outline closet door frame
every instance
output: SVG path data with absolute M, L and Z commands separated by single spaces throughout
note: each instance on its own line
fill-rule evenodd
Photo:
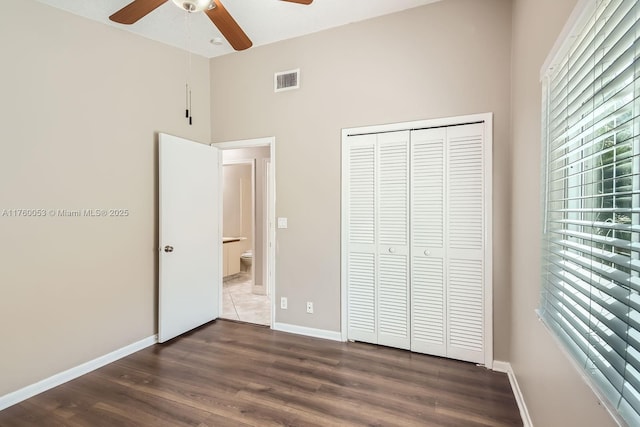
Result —
M 354 135 L 372 134 L 398 131 L 461 125 L 473 123 L 484 123 L 484 153 L 485 178 L 484 211 L 486 215 L 484 221 L 484 286 L 484 366 L 490 369 L 493 367 L 493 311 L 492 230 L 492 181 L 493 113 L 481 113 L 479 114 L 415 121 L 342 129 L 342 160 L 341 230 L 341 333 L 343 342 L 348 339 L 347 322 L 347 244 L 346 240 L 348 221 L 346 208 L 348 204 L 347 195 L 345 188 L 349 172 L 344 160 L 350 137 Z

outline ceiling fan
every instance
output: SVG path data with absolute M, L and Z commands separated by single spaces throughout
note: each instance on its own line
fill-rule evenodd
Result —
M 252 42 L 242 29 L 224 7 L 219 0 L 172 0 L 177 6 L 191 13 L 196 12 L 204 12 L 227 40 L 235 50 L 243 50 L 252 46 Z M 110 20 L 122 24 L 130 25 L 136 22 L 169 0 L 135 0 L 109 17 Z M 313 0 L 280 0 L 283 1 L 307 5 L 311 4 Z

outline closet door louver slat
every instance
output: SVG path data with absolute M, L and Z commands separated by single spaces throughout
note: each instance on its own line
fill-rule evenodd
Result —
M 445 288 L 446 278 L 444 266 L 445 188 L 445 148 L 446 128 L 412 131 L 411 136 L 411 250 L 412 257 L 411 276 L 411 350 L 441 356 L 446 356 L 446 311 Z
M 483 152 L 483 126 L 479 124 L 449 128 L 447 134 L 447 234 L 448 238 L 447 255 L 447 266 L 448 276 L 447 289 L 448 337 L 447 354 L 450 357 L 484 364 L 484 271 L 483 266 L 484 230 L 484 175 Z
M 409 131 L 378 134 L 377 148 L 378 152 L 377 184 L 378 230 L 378 315 L 378 343 L 406 349 L 410 348 L 409 288 L 409 249 L 408 244 L 409 222 L 409 192 L 408 188 L 409 172 Z
M 348 245 L 347 262 L 347 299 L 348 303 L 347 316 L 348 335 L 350 339 L 372 342 L 377 342 L 376 313 L 376 302 L 377 298 L 376 285 L 377 270 L 376 266 L 375 205 L 375 157 L 376 135 L 368 136 L 354 137 L 348 148 L 346 161 L 348 166 L 347 187 L 347 213 L 348 229 L 346 237 Z

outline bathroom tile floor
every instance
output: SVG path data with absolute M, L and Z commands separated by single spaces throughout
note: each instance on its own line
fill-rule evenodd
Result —
M 253 285 L 250 274 L 241 274 L 223 281 L 223 309 L 222 318 L 264 325 L 270 325 L 271 314 L 270 311 L 270 296 L 251 293 Z

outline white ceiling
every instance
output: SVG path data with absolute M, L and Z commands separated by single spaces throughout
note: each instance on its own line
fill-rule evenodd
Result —
M 222 0 L 225 7 L 243 29 L 253 43 L 254 47 L 327 29 L 435 2 L 441 0 L 316 0 L 308 6 L 277 0 Z M 185 12 L 169 1 L 133 25 L 122 25 L 111 22 L 107 17 L 128 4 L 132 0 L 37 0 L 42 3 L 150 38 L 209 58 L 235 52 L 204 13 L 195 13 L 190 16 L 188 26 Z M 223 44 L 214 46 L 210 41 L 216 37 L 222 37 Z

